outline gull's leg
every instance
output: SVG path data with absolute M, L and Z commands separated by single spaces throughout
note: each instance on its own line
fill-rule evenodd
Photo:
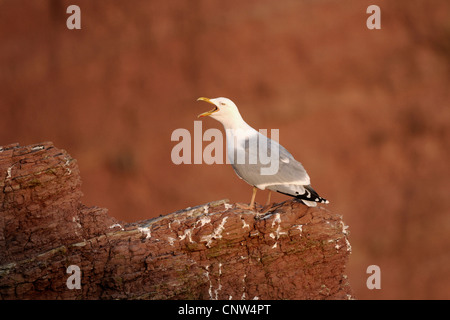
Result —
M 250 205 L 243 204 L 237 203 L 236 202 L 237 207 L 238 207 L 242 209 L 255 211 L 255 200 L 257 189 L 256 187 L 253 187 L 253 191 L 251 200 Z
M 253 187 L 253 191 L 251 200 L 250 205 L 250 207 L 253 211 L 254 207 L 255 200 L 257 189 L 256 187 Z
M 269 192 L 266 204 L 267 205 L 264 205 L 268 207 L 270 204 L 271 194 L 271 190 L 269 190 Z
M 262 209 L 262 212 L 259 213 L 259 215 L 263 215 L 268 212 L 269 212 L 270 208 L 271 190 L 268 190 L 268 196 L 267 201 L 265 205 Z

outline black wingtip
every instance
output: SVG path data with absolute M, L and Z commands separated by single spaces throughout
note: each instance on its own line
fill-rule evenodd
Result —
M 330 203 L 329 200 L 326 199 L 319 196 L 312 198 L 305 197 L 304 195 L 298 195 L 300 196 L 295 196 L 296 199 L 301 200 L 310 201 L 324 204 L 328 204 Z
M 287 195 L 296 198 L 294 199 L 309 201 L 325 204 L 330 204 L 329 200 L 326 199 L 318 195 L 318 194 L 309 184 L 308 186 L 304 186 L 306 192 L 302 194 L 298 194 L 294 195 L 278 191 L 279 193 Z

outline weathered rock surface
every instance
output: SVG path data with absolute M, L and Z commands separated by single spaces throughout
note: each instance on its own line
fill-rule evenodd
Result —
M 76 161 L 66 151 L 55 148 L 51 142 L 40 144 L 23 147 L 16 144 L 0 148 L 0 294 L 2 299 L 346 299 L 351 297 L 351 289 L 344 273 L 350 250 L 347 231 L 341 216 L 330 212 L 323 207 L 312 208 L 290 201 L 275 205 L 262 217 L 222 200 L 213 202 L 144 221 L 124 224 L 109 216 L 106 209 L 84 206 L 81 202 L 81 181 Z M 66 283 L 70 275 L 66 271 L 71 264 L 81 269 L 81 289 L 69 289 Z

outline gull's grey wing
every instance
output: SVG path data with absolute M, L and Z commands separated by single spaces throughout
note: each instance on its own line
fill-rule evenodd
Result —
M 237 148 L 235 148 L 235 153 L 233 156 L 232 166 L 239 177 L 248 183 L 261 189 L 269 188 L 273 185 L 290 185 L 301 186 L 310 184 L 310 178 L 301 163 L 296 160 L 285 148 L 275 141 L 268 138 L 260 133 L 254 138 L 258 141 L 251 141 L 247 139 L 239 146 L 240 150 L 245 152 L 245 159 L 239 158 Z M 278 169 L 274 163 L 275 169 L 272 174 L 262 174 L 262 169 L 267 168 L 271 166 L 271 161 L 267 164 L 263 164 L 263 159 L 260 155 L 260 147 L 263 157 L 266 156 L 272 160 L 278 162 Z M 278 151 L 278 157 L 272 158 L 272 153 Z M 256 163 L 251 162 L 251 158 L 256 159 Z

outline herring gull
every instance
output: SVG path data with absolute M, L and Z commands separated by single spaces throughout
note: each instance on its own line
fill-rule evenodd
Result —
M 269 189 L 268 205 L 270 201 L 270 191 L 275 191 L 296 198 L 308 206 L 314 207 L 319 203 L 329 203 L 329 201 L 319 196 L 317 192 L 311 187 L 310 178 L 303 166 L 282 146 L 274 140 L 268 138 L 248 125 L 243 119 L 237 107 L 230 99 L 221 97 L 213 99 L 201 97 L 196 101 L 204 101 L 214 105 L 212 110 L 202 113 L 198 117 L 209 116 L 223 124 L 226 134 L 227 153 L 231 164 L 237 175 L 253 187 L 252 197 L 249 207 L 254 210 L 255 197 L 257 190 Z M 269 155 L 270 160 L 276 164 L 275 170 L 270 171 L 267 164 L 274 164 L 267 161 Z

